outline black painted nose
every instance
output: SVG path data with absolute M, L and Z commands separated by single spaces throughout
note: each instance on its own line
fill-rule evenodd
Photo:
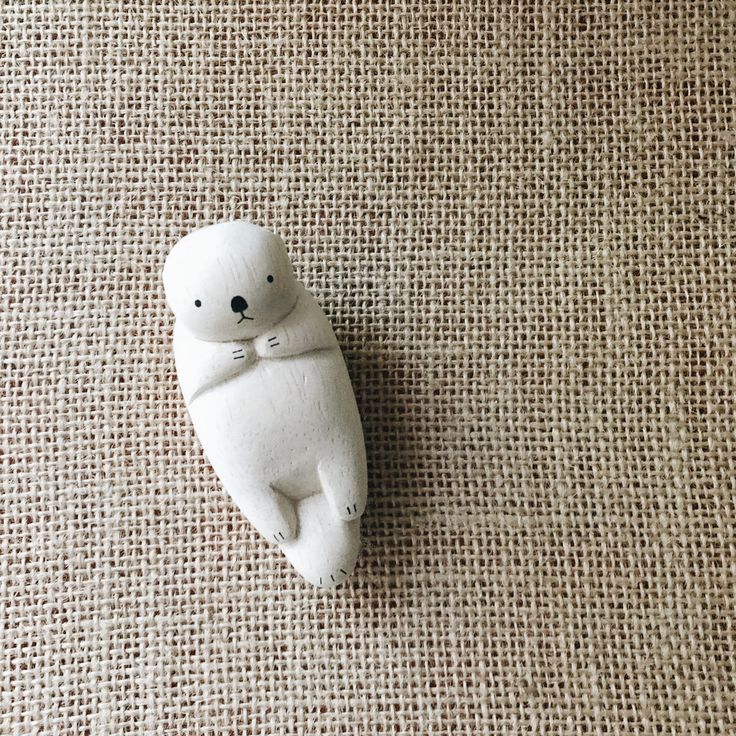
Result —
M 231 307 L 232 311 L 236 313 L 240 313 L 246 310 L 248 306 L 246 300 L 241 296 L 234 296 L 231 301 Z

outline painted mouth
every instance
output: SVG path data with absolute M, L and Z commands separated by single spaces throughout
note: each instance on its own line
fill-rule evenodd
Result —
M 242 321 L 247 320 L 253 321 L 253 318 L 245 315 L 244 312 L 242 312 L 240 313 L 241 317 L 237 324 L 240 324 Z

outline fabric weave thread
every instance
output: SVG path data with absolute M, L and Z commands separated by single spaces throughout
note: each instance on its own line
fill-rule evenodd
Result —
M 428 2 L 248 1 L 70 2 L 23 0 L 0 9 L 3 407 L 0 515 L 0 734 L 729 734 L 736 728 L 734 693 L 734 470 L 736 163 L 734 2 Z M 250 527 L 221 490 L 195 439 L 177 388 L 159 269 L 172 243 L 195 226 L 237 217 L 263 224 L 284 236 L 302 279 L 326 307 L 346 355 L 365 424 L 371 491 L 360 564 L 350 584 L 327 596 L 309 588 Z

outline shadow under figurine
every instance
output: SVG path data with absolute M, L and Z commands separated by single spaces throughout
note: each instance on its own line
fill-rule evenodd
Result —
M 278 545 L 298 573 L 315 586 L 331 587 L 343 581 L 353 570 L 358 555 L 360 518 L 365 508 L 367 492 L 366 457 L 361 423 L 348 372 L 331 325 L 314 298 L 297 282 L 283 241 L 273 233 L 247 222 L 226 222 L 196 230 L 179 241 L 169 254 L 162 272 L 167 300 L 175 316 L 174 347 L 177 373 L 184 398 L 205 453 L 228 493 L 265 539 Z

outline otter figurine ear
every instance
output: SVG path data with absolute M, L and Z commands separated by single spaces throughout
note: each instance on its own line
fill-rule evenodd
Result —
M 344 580 L 353 570 L 358 554 L 360 517 L 365 509 L 367 490 L 366 456 L 360 419 L 347 370 L 331 326 L 315 299 L 297 282 L 283 242 L 271 232 L 246 222 L 227 222 L 196 230 L 178 242 L 167 257 L 163 277 L 167 300 L 175 316 L 174 347 L 177 375 L 194 427 L 211 464 L 233 500 L 267 541 L 277 544 L 296 570 L 313 585 L 330 588 Z

